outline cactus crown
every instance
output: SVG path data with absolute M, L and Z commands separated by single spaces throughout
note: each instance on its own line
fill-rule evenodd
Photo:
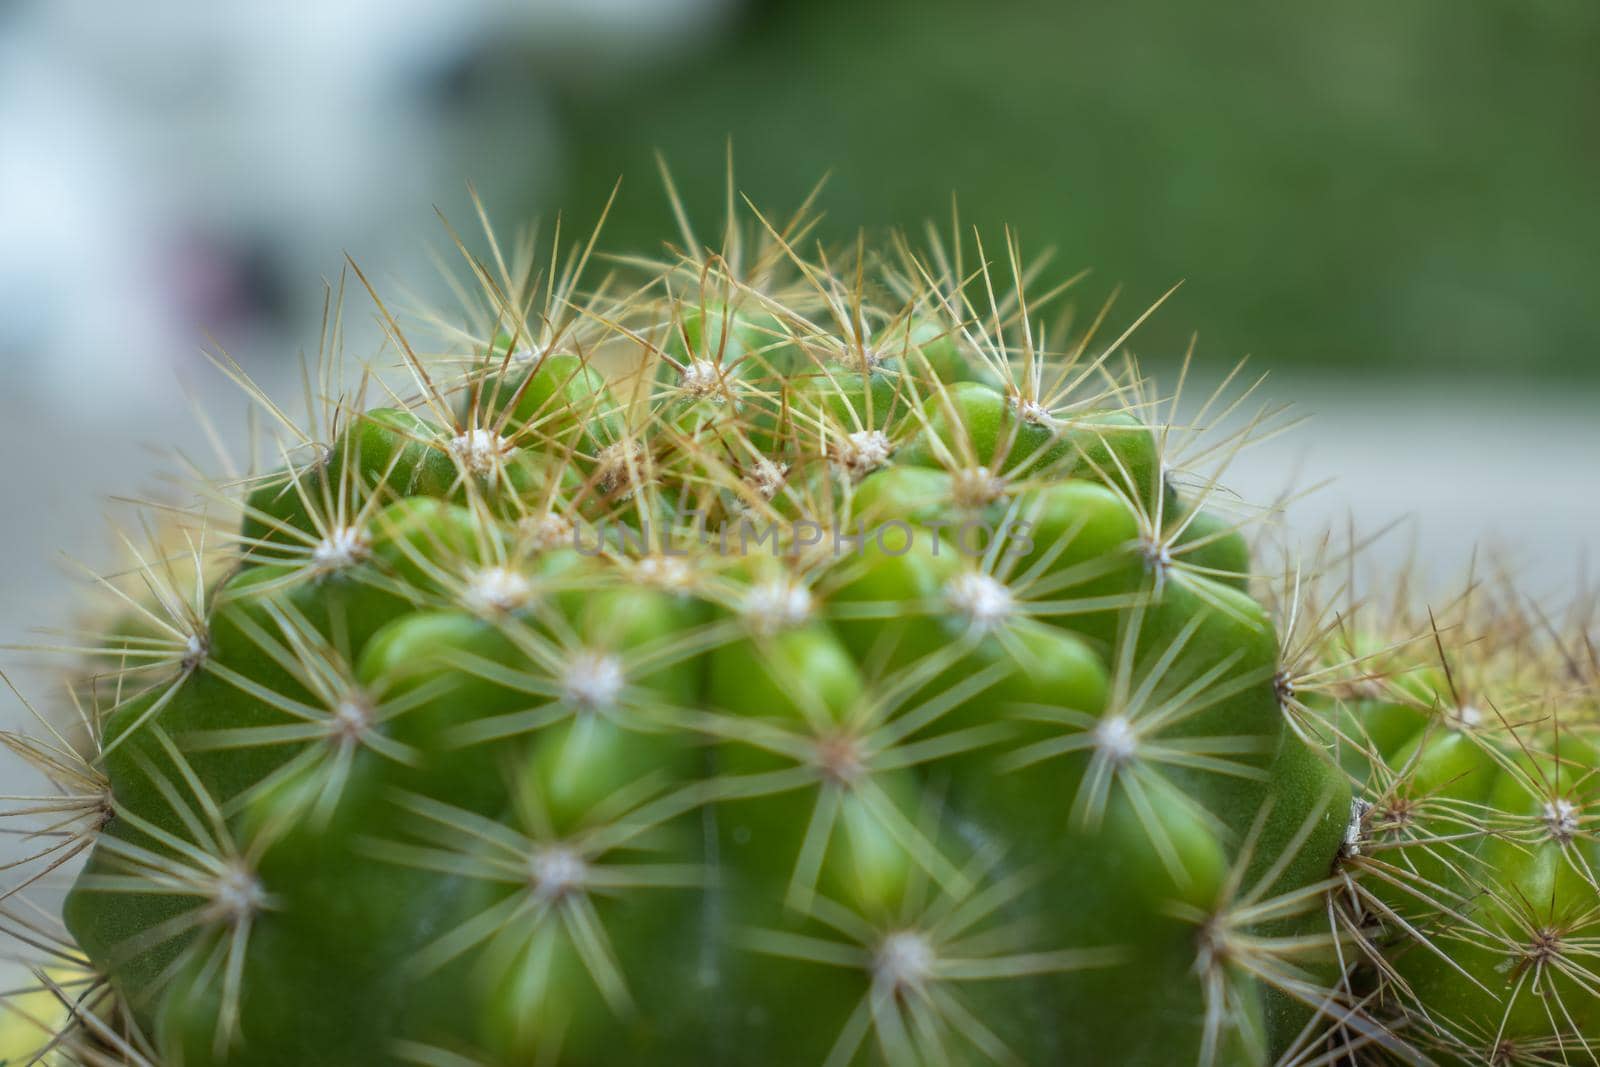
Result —
M 78 735 L 3 736 L 57 787 L 9 813 L 44 827 L 0 920 L 30 956 L 38 982 L 11 1002 L 45 1061 L 93 1064 L 1106 1063 L 1600 1063 L 1596 658 L 1583 611 L 1559 625 L 1491 583 L 1418 620 L 1401 590 L 1392 606 L 1357 602 L 1340 580 L 1349 551 L 1271 576 L 1251 562 L 1262 518 L 1222 489 L 1228 460 L 1284 424 L 1270 407 L 1246 419 L 1233 377 L 1203 405 L 1158 398 L 1123 350 L 1128 331 L 1044 325 L 1052 300 L 1008 233 L 999 256 L 965 238 L 811 251 L 809 206 L 786 223 L 730 218 L 714 251 L 690 230 L 666 257 L 598 259 L 594 238 L 538 261 L 531 240 L 470 255 L 467 310 L 406 325 L 374 294 L 402 379 L 369 367 L 353 389 L 323 371 L 310 429 L 267 407 L 285 433 L 272 472 L 210 485 L 137 555 L 136 582 L 106 580 L 124 610 L 87 644 Z M 20 902 L 84 856 L 60 920 Z M 323 348 L 341 347 L 339 302 L 331 299 Z

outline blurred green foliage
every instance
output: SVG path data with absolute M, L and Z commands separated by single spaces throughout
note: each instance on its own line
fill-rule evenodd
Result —
M 948 220 L 951 191 L 959 192 L 964 223 L 1018 226 L 1028 250 L 1057 247 L 1059 272 L 1095 268 L 1078 304 L 1097 302 L 1122 282 L 1127 319 L 1179 278 L 1186 287 L 1137 337 L 1141 355 L 1170 359 L 1195 328 L 1212 359 L 1253 352 L 1265 366 L 1362 367 L 1479 379 L 1530 374 L 1570 378 L 1594 373 L 1600 342 L 1600 4 L 1593 0 L 1358 0 L 1334 4 L 1157 0 L 793 0 L 755 6 L 723 41 L 672 67 L 567 88 L 561 109 L 577 153 L 559 202 L 591 219 L 620 173 L 627 183 L 608 230 L 611 247 L 654 243 L 672 233 L 651 156 L 661 148 L 697 219 L 717 219 L 724 190 L 724 140 L 733 138 L 741 188 L 774 214 L 789 211 L 827 170 L 825 236 L 848 237 L 858 227 Z

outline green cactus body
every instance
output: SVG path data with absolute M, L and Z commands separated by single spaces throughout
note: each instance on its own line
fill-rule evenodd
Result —
M 557 330 L 497 327 L 465 373 L 413 361 L 423 393 L 408 407 L 353 414 L 317 457 L 253 484 L 228 564 L 182 647 L 106 710 L 93 763 L 111 797 L 63 914 L 78 950 L 109 985 L 144 1054 L 168 1065 L 533 1064 L 1348 1064 L 1427 1054 L 1444 1063 L 1542 1063 L 1591 1048 L 1600 1020 L 1592 733 L 1509 728 L 1468 712 L 1415 646 L 1384 650 L 1381 671 L 1320 633 L 1300 671 L 1262 603 L 1241 523 L 1214 509 L 1214 477 L 1187 480 L 1133 378 L 1097 394 L 1072 359 L 1035 353 L 1025 303 L 941 323 L 926 308 L 839 311 L 843 281 L 813 264 L 790 287 L 694 306 L 637 295 Z M 863 336 L 823 324 L 889 322 L 872 359 Z M 717 264 L 663 263 L 662 280 L 703 279 Z M 590 354 L 610 344 L 631 356 L 603 373 Z M 116 1044 L 91 1030 L 76 1041 L 108 1057 Z M 527 359 L 512 357 L 519 336 L 541 338 Z

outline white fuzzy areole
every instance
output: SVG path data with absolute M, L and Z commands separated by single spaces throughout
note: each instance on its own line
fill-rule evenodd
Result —
M 1132 761 L 1137 754 L 1139 737 L 1133 724 L 1126 716 L 1114 715 L 1102 719 L 1094 730 L 1095 748 L 1114 764 L 1124 764 Z
M 1042 426 L 1053 426 L 1056 420 L 1046 408 L 1036 400 L 1018 398 L 1016 405 L 1019 416 L 1023 421 L 1031 425 Z
M 375 712 L 373 706 L 364 696 L 353 695 L 341 700 L 333 712 L 331 724 L 334 738 L 342 742 L 351 743 L 359 740 L 362 734 L 372 726 Z
M 984 507 L 998 500 L 1004 495 L 1006 486 L 1005 480 L 995 475 L 985 465 L 958 471 L 953 475 L 951 488 L 952 500 L 959 508 L 976 509 Z
M 508 438 L 502 437 L 487 429 L 477 428 L 465 432 L 453 439 L 449 447 L 464 468 L 473 474 L 482 475 L 490 473 L 508 456 L 514 451 L 514 445 Z
M 967 572 L 957 576 L 949 582 L 946 588 L 946 596 L 954 610 L 966 619 L 971 626 L 983 630 L 993 629 L 1007 620 L 1015 610 L 1015 599 L 1008 586 L 989 575 L 977 572 Z
M 594 711 L 614 706 L 626 683 L 626 677 L 622 662 L 612 654 L 594 652 L 580 652 L 573 657 L 563 679 L 563 691 L 567 701 L 580 709 Z
M 788 471 L 788 465 L 778 463 L 766 458 L 758 460 L 745 480 L 763 500 L 772 500 L 781 489 L 785 481 Z
M 605 447 L 599 452 L 597 484 L 602 494 L 620 491 L 619 496 L 623 499 L 631 499 L 647 476 L 644 464 L 646 453 L 644 445 L 636 441 L 620 441 Z
M 647 584 L 670 590 L 680 591 L 685 590 L 694 584 L 694 572 L 688 561 L 682 557 L 652 555 L 638 561 L 635 572 L 639 579 Z
M 754 630 L 764 633 L 773 633 L 785 628 L 802 625 L 811 619 L 814 608 L 814 599 L 809 589 L 800 582 L 785 578 L 777 578 L 752 586 L 746 594 L 742 608 L 744 616 Z
M 904 930 L 891 933 L 884 938 L 874 958 L 872 967 L 874 978 L 879 982 L 897 991 L 923 987 L 935 977 L 937 953 L 926 935 L 914 930 Z
M 1571 841 L 1579 831 L 1581 819 L 1580 809 L 1572 802 L 1563 798 L 1558 798 L 1544 805 L 1543 813 L 1546 826 L 1551 837 L 1560 842 L 1565 843 Z
M 207 909 L 207 916 L 213 921 L 235 924 L 251 917 L 266 903 L 265 894 L 255 872 L 238 861 L 225 866 L 212 886 L 210 903 Z
M 574 524 L 566 517 L 552 513 L 547 513 L 541 516 L 532 516 L 522 519 L 518 525 L 519 531 L 531 547 L 538 551 L 546 551 L 572 543 L 574 532 Z
M 1445 715 L 1446 724 L 1453 730 L 1464 732 L 1478 728 L 1483 724 L 1485 717 L 1481 709 L 1470 703 L 1464 703 L 1459 706 L 1447 709 Z
M 705 359 L 696 359 L 683 368 L 681 373 L 680 388 L 687 394 L 696 398 L 711 398 L 718 402 L 725 400 L 722 390 L 723 377 L 716 363 Z
M 205 635 L 200 633 L 189 634 L 185 641 L 183 654 L 180 662 L 182 670 L 186 673 L 191 673 L 200 667 L 209 653 L 209 643 Z
M 315 569 L 320 572 L 329 573 L 349 568 L 365 560 L 370 554 L 370 542 L 364 530 L 355 526 L 346 525 L 336 527 L 314 546 L 311 553 L 311 560 Z
M 886 465 L 892 453 L 892 445 L 887 435 L 880 430 L 861 430 L 846 435 L 836 451 L 836 462 L 854 481 L 858 481 L 874 471 Z
M 589 864 L 576 850 L 563 846 L 552 846 L 534 852 L 529 859 L 529 876 L 535 890 L 541 896 L 552 900 L 582 889 L 589 875 Z
M 511 568 L 495 566 L 478 571 L 469 581 L 463 597 L 467 605 L 478 614 L 502 613 L 515 611 L 526 605 L 532 596 L 532 585 L 526 577 Z

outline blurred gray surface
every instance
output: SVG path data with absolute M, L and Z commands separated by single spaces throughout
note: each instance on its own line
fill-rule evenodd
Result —
M 1422 589 L 1448 593 L 1472 565 L 1475 553 L 1489 553 L 1508 562 L 1527 594 L 1561 602 L 1574 595 L 1574 580 L 1600 557 L 1600 483 L 1594 468 L 1600 454 L 1600 394 L 1511 388 L 1504 390 L 1402 387 L 1370 378 L 1338 383 L 1285 379 L 1267 383 L 1266 394 L 1289 403 L 1307 420 L 1278 437 L 1239 455 L 1227 483 L 1247 501 L 1262 503 L 1278 498 L 1286 488 L 1324 485 L 1289 505 L 1286 524 L 1290 542 L 1308 550 L 1329 527 L 1369 534 L 1398 523 L 1364 552 L 1375 576 L 1415 565 Z

